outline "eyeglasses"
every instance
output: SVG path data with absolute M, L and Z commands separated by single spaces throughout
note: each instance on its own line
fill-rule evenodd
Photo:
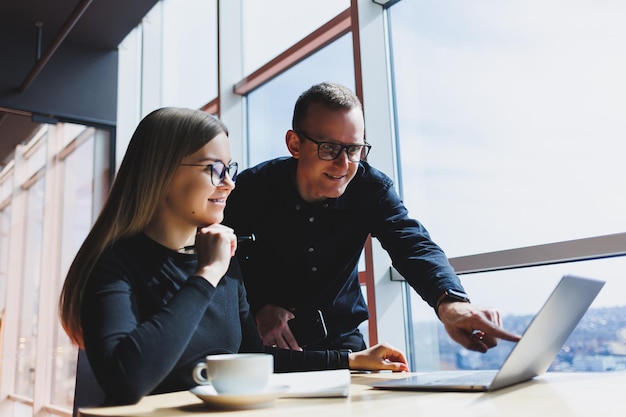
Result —
M 238 169 L 238 162 L 233 162 L 227 165 L 220 161 L 218 161 L 210 164 L 179 164 L 182 166 L 195 166 L 204 167 L 203 171 L 211 174 L 211 181 L 213 185 L 217 187 L 224 185 L 224 181 L 227 174 L 234 183 L 237 177 Z
M 358 162 L 366 158 L 372 146 L 368 144 L 361 144 L 343 145 L 338 143 L 330 142 L 318 141 L 312 138 L 304 132 L 296 130 L 295 133 L 316 144 L 317 145 L 318 157 L 323 160 L 334 160 L 338 158 L 341 153 L 345 150 L 350 162 Z

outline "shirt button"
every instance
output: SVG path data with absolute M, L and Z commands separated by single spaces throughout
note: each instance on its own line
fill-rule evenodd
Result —
M 315 221 L 315 218 L 314 217 L 310 217 L 308 220 L 310 221 L 308 222 L 312 222 L 311 223 Z
M 311 248 L 308 248 L 308 252 L 310 253 L 314 252 L 314 248 L 313 247 L 309 247 Z
M 301 208 L 301 206 L 300 205 L 296 205 L 295 208 L 296 210 L 300 210 Z
M 324 203 L 323 206 L 323 208 L 328 208 L 328 203 Z
M 317 267 L 312 267 L 311 270 L 313 272 L 317 272 Z

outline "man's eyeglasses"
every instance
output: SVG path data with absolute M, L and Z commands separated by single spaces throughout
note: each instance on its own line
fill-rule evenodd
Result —
M 227 173 L 231 180 L 235 183 L 238 171 L 238 162 L 233 162 L 227 165 L 220 161 L 218 161 L 210 164 L 179 164 L 182 166 L 195 166 L 204 167 L 204 171 L 211 174 L 211 181 L 213 185 L 217 187 L 224 185 L 224 181 Z
M 343 145 L 338 143 L 330 142 L 318 141 L 301 131 L 296 130 L 295 133 L 316 144 L 317 145 L 318 157 L 323 160 L 333 160 L 337 159 L 344 149 L 348 157 L 349 161 L 354 162 L 365 160 L 372 146 L 368 144 L 363 144 Z

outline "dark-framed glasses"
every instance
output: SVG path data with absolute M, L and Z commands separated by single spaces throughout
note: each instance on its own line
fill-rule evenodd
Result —
M 319 141 L 314 139 L 302 131 L 297 130 L 293 131 L 300 136 L 316 144 L 317 146 L 318 157 L 323 160 L 336 160 L 345 149 L 349 162 L 357 162 L 365 160 L 372 146 L 368 144 L 357 144 L 347 145 L 331 142 Z
M 231 181 L 235 182 L 237 177 L 238 169 L 238 162 L 232 162 L 227 165 L 220 161 L 217 161 L 210 164 L 179 164 L 182 166 L 194 166 L 203 167 L 205 172 L 210 173 L 211 177 L 211 181 L 214 186 L 220 186 L 224 185 L 224 181 L 227 173 Z

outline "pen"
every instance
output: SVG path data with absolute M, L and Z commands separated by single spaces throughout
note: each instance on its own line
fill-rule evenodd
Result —
M 237 242 L 240 243 L 248 241 L 255 242 L 256 238 L 254 234 L 249 234 L 251 235 L 243 235 L 237 236 Z M 188 245 L 180 249 L 181 252 L 187 252 L 195 250 L 195 245 Z
M 240 243 L 245 241 L 249 241 L 253 242 L 257 239 L 256 238 L 254 234 L 249 234 L 251 235 L 241 235 L 237 237 L 237 242 Z

